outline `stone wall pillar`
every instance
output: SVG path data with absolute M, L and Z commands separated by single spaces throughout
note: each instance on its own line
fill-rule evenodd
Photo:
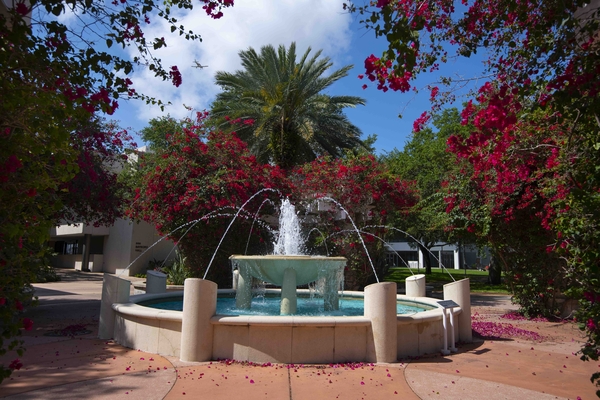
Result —
M 444 285 L 443 288 L 444 300 L 452 300 L 458 304 L 461 307 L 462 311 L 458 318 L 458 337 L 460 341 L 469 343 L 472 342 L 471 310 L 470 289 L 470 280 L 467 278 Z
M 371 327 L 367 344 L 367 362 L 376 362 L 391 363 L 397 361 L 397 286 L 395 282 L 384 282 L 370 285 L 364 288 L 364 315 L 371 320 Z
M 115 312 L 112 308 L 112 303 L 128 303 L 129 299 L 131 282 L 113 275 L 105 273 L 103 277 L 103 281 L 99 325 L 98 338 L 103 339 L 110 339 L 114 337 L 115 316 Z
M 187 278 L 184 283 L 184 290 L 180 356 L 181 361 L 195 362 L 199 362 L 211 360 L 212 356 L 213 336 L 213 327 L 210 320 L 216 313 L 217 293 L 217 284 L 211 281 L 197 278 Z

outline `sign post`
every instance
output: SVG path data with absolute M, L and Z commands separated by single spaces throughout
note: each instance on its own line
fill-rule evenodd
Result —
M 454 323 L 453 308 L 460 307 L 457 303 L 452 300 L 445 300 L 437 302 L 442 307 L 443 319 L 444 341 L 444 347 L 441 351 L 443 355 L 448 355 L 452 352 L 457 352 L 457 348 L 455 346 L 455 332 Z M 448 348 L 448 334 L 447 317 L 446 313 L 448 310 L 450 321 L 450 333 L 451 345 L 449 350 Z

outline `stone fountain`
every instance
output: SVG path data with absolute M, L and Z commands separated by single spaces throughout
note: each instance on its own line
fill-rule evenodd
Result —
M 444 285 L 444 301 L 425 297 L 425 283 L 421 276 L 406 282 L 410 296 L 398 295 L 395 282 L 380 282 L 365 287 L 364 292 L 344 292 L 344 296 L 365 301 L 363 316 L 294 316 L 297 286 L 319 279 L 323 281 L 325 308 L 333 309 L 337 306 L 338 294 L 346 260 L 338 257 L 312 257 L 303 254 L 300 236 L 300 230 L 294 210 L 285 204 L 280 217 L 280 232 L 273 256 L 231 256 L 238 276 L 237 308 L 249 308 L 253 277 L 281 286 L 281 290 L 267 288 L 266 293 L 281 293 L 280 316 L 244 315 L 222 315 L 217 313 L 218 293 L 226 296 L 232 293 L 233 289 L 218 289 L 216 283 L 204 279 L 192 278 L 186 279 L 183 293 L 166 293 L 146 294 L 130 297 L 130 281 L 106 274 L 104 278 L 98 336 L 103 339 L 113 338 L 123 346 L 159 354 L 179 357 L 183 361 L 197 362 L 221 359 L 232 359 L 259 363 L 274 362 L 297 364 L 351 362 L 395 362 L 400 358 L 430 354 L 441 350 L 443 354 L 454 350 L 455 339 L 465 342 L 472 341 L 469 280 L 465 279 Z M 152 308 L 142 304 L 157 300 L 182 301 L 182 312 Z M 428 310 L 414 314 L 397 314 L 398 301 L 427 306 Z
M 325 311 L 337 310 L 339 306 L 338 292 L 343 279 L 343 273 L 347 260 L 342 257 L 327 257 L 302 255 L 303 240 L 301 234 L 300 224 L 293 205 L 286 199 L 282 203 L 279 221 L 279 235 L 274 247 L 274 255 L 254 256 L 234 255 L 230 257 L 233 268 L 238 270 L 238 278 L 236 296 L 236 306 L 240 309 L 250 309 L 252 297 L 252 277 L 281 287 L 281 298 L 280 315 L 295 315 L 297 308 L 297 286 L 305 285 L 320 279 L 324 279 L 323 299 Z

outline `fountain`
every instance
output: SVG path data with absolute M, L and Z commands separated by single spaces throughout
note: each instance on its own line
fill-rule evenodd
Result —
M 247 309 L 251 308 L 252 292 L 252 277 L 281 287 L 281 294 L 280 315 L 295 315 L 297 308 L 297 287 L 313 282 L 321 278 L 325 281 L 323 293 L 324 305 L 324 311 L 339 310 L 339 300 L 338 291 L 340 287 L 344 269 L 347 260 L 342 257 L 331 257 L 309 256 L 301 254 L 304 241 L 301 235 L 300 224 L 293 205 L 287 199 L 282 202 L 279 220 L 279 232 L 278 239 L 274 246 L 274 255 L 256 256 L 232 255 L 230 258 L 233 268 L 238 270 L 238 279 L 236 297 L 236 306 L 240 309 Z
M 339 290 L 346 260 L 340 257 L 319 257 L 304 255 L 294 209 L 285 203 L 281 212 L 280 233 L 274 246 L 276 254 L 268 256 L 247 256 L 235 255 L 230 258 L 239 275 L 237 289 L 218 289 L 216 284 L 206 279 L 186 279 L 183 294 L 163 293 L 129 296 L 130 282 L 112 275 L 105 274 L 103 287 L 99 337 L 106 339 L 113 337 L 121 345 L 163 355 L 176 356 L 183 361 L 206 361 L 220 359 L 231 359 L 256 362 L 306 363 L 367 362 L 395 362 L 401 358 L 429 353 L 455 351 L 454 340 L 471 341 L 469 279 L 444 285 L 444 301 L 426 297 L 418 291 L 412 296 L 398 295 L 395 282 L 380 282 L 367 286 L 363 292 L 343 291 L 344 298 L 364 300 L 363 315 L 349 316 L 330 315 L 320 316 L 297 315 L 295 307 L 298 295 L 309 291 L 296 287 L 316 280 L 323 281 L 323 308 L 330 309 L 338 308 Z M 280 296 L 279 315 L 250 315 L 242 312 L 251 307 L 252 282 L 255 278 L 281 287 L 281 289 L 265 289 L 266 294 Z M 239 312 L 234 315 L 217 314 L 217 302 L 220 295 L 236 296 L 235 302 Z M 168 301 L 175 298 L 183 301 L 183 311 L 174 311 L 144 306 L 155 301 Z M 399 302 L 425 307 L 426 311 L 401 314 L 396 310 Z

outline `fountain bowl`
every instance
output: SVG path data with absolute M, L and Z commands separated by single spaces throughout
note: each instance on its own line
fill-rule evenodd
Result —
M 343 273 L 347 260 L 343 257 L 328 257 L 297 255 L 282 255 L 248 256 L 232 255 L 230 259 L 233 267 L 238 270 L 236 289 L 236 306 L 241 309 L 249 309 L 251 306 L 253 278 L 273 284 L 281 287 L 281 304 L 280 315 L 287 315 L 295 314 L 297 309 L 297 287 L 310 283 L 322 278 L 324 283 L 322 294 L 324 301 L 324 306 L 327 311 L 339 309 L 339 300 L 338 291 L 343 280 Z
M 231 262 L 237 264 L 238 268 L 243 269 L 247 269 L 251 275 L 277 286 L 283 286 L 284 280 L 284 273 L 286 269 L 293 269 L 296 274 L 296 285 L 300 286 L 305 285 L 316 280 L 321 275 L 323 275 L 332 270 L 336 272 L 343 269 L 348 261 L 343 257 L 310 256 L 304 255 L 266 255 L 262 256 L 232 255 L 230 258 Z

